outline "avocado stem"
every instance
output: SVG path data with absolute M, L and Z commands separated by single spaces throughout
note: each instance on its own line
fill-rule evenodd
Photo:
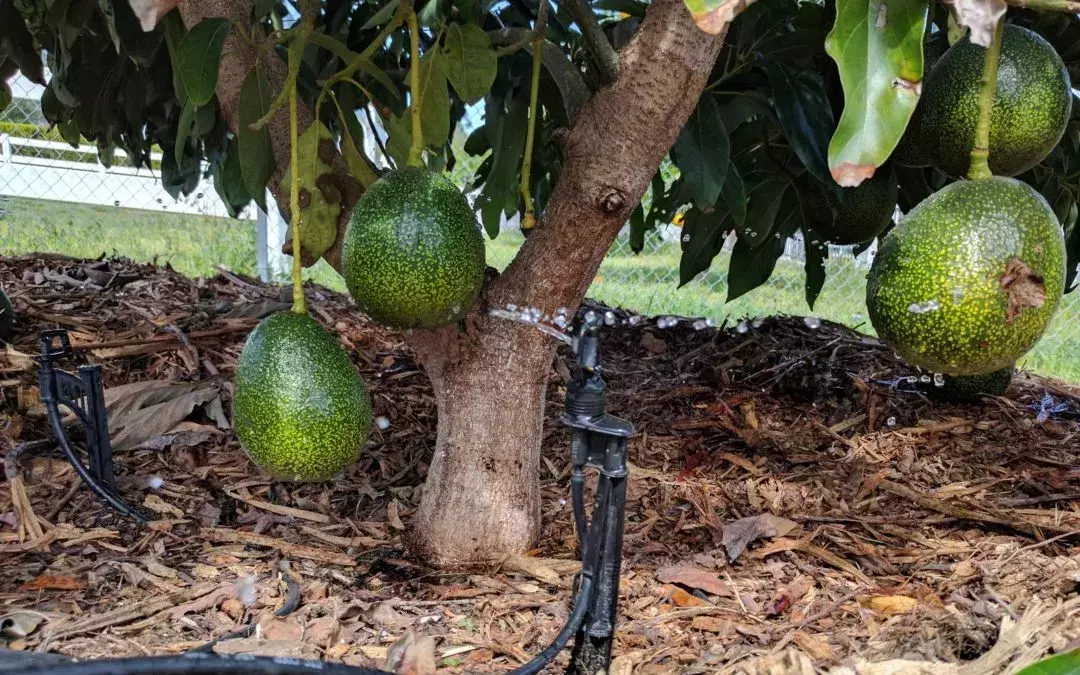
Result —
M 423 143 L 421 119 L 421 98 L 419 42 L 419 29 L 416 13 L 410 2 L 406 17 L 410 38 L 410 89 L 411 103 L 410 101 L 412 141 L 407 162 L 409 166 L 421 166 Z
M 547 0 L 541 0 L 535 24 L 532 45 L 533 53 L 529 110 L 527 134 L 521 170 L 520 192 L 525 205 L 525 211 L 521 223 L 521 229 L 526 232 L 535 226 L 535 212 L 530 188 L 531 176 L 531 162 L 534 144 L 535 128 L 539 117 L 538 102 L 538 93 L 542 59 L 542 50 L 546 37 L 546 25 L 549 6 Z
M 299 203 L 299 147 L 297 86 L 294 80 L 289 91 L 290 147 L 290 214 L 293 236 L 293 262 L 292 271 L 293 293 L 293 302 L 292 311 L 301 314 L 306 314 L 306 304 L 302 286 L 302 267 L 301 260 L 302 254 L 300 242 L 301 217 Z
M 978 115 L 976 125 L 974 146 L 970 154 L 970 162 L 968 178 L 974 180 L 989 178 L 993 175 L 988 165 L 992 112 L 996 90 L 1004 26 L 1004 16 L 997 23 L 990 46 L 986 50 L 983 72 L 980 81 L 978 104 Z

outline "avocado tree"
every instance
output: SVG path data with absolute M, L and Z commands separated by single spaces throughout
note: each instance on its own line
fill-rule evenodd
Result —
M 616 235 L 628 224 L 632 246 L 640 252 L 650 228 L 682 219 L 682 283 L 705 271 L 731 235 L 736 238 L 727 274 L 729 300 L 766 282 L 789 237 L 802 237 L 806 245 L 806 299 L 811 308 L 825 280 L 826 241 L 865 246 L 889 229 L 896 205 L 905 212 L 954 178 L 928 161 L 901 161 L 897 154 L 919 155 L 916 112 L 928 68 L 966 28 L 980 45 L 990 45 L 1005 5 L 998 0 L 957 0 L 946 5 L 922 0 L 565 0 L 381 0 L 377 1 L 203 0 L 82 1 L 0 0 L 0 72 L 7 78 L 16 70 L 45 85 L 43 115 L 71 142 L 95 142 L 106 165 L 117 146 L 148 167 L 151 144 L 163 148 L 162 183 L 176 195 L 193 190 L 205 165 L 231 209 L 263 199 L 267 187 L 287 213 L 291 167 L 297 165 L 303 263 L 325 259 L 339 271 L 351 208 L 385 170 L 419 161 L 430 169 L 464 176 L 487 234 L 497 237 L 503 217 L 518 214 L 527 239 L 504 272 L 489 271 L 478 299 L 462 320 L 405 334 L 432 383 L 439 414 L 436 442 L 421 503 L 409 529 L 413 550 L 440 565 L 487 560 L 531 546 L 540 532 L 539 472 L 545 391 L 555 344 L 532 327 L 491 317 L 487 310 L 512 304 L 549 313 L 579 304 Z M 1050 202 L 1068 240 L 1070 289 L 1080 257 L 1080 113 L 1071 105 L 1051 150 L 1020 176 Z M 1007 19 L 1043 35 L 1060 55 L 1074 88 L 1080 80 L 1080 6 L 1072 0 L 1017 0 Z M 299 147 L 291 146 L 287 92 L 298 90 Z M 453 142 L 459 122 L 480 109 L 484 120 L 461 145 Z M 365 156 L 363 138 L 379 137 L 378 156 Z M 44 48 L 51 76 L 46 82 L 39 53 Z

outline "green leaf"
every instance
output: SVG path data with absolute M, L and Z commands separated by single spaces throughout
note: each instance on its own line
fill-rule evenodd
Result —
M 729 211 L 734 225 L 738 228 L 744 228 L 747 214 L 747 196 L 744 182 L 736 166 L 730 165 L 728 169 L 723 188 L 721 193 Z
M 425 147 L 436 148 L 444 144 L 449 136 L 451 128 L 449 95 L 442 62 L 436 49 L 421 57 L 421 70 L 420 74 L 421 92 L 421 127 Z
M 164 28 L 164 34 L 167 48 L 169 52 L 172 69 L 172 81 L 175 94 L 178 104 L 182 106 L 187 103 L 188 97 L 180 72 L 178 50 L 186 32 L 183 22 L 178 12 L 171 12 L 166 15 L 161 23 Z
M 310 42 L 329 51 L 337 56 L 347 63 L 358 54 L 349 49 L 347 45 L 337 37 L 318 31 L 312 31 L 308 37 Z
M 682 253 L 680 261 L 680 287 L 692 281 L 696 276 L 710 267 L 712 261 L 722 248 L 730 230 L 730 220 L 726 214 L 713 213 L 707 214 L 695 207 L 685 213 L 682 235 Z
M 212 104 L 208 104 L 197 108 L 195 115 L 195 122 L 192 134 L 198 137 L 203 137 L 208 134 L 213 130 L 217 120 L 216 111 L 216 106 Z
M 833 179 L 841 186 L 854 187 L 873 175 L 874 171 L 885 162 L 899 142 L 918 103 L 923 77 L 923 42 L 928 14 L 928 0 L 837 0 L 836 21 L 826 40 L 826 51 L 838 65 L 845 100 L 844 109 L 828 149 L 829 166 Z
M 740 237 L 733 248 L 727 275 L 728 292 L 726 301 L 730 302 L 763 284 L 767 281 L 775 267 L 777 260 L 784 251 L 786 238 L 769 238 L 765 245 L 755 247 L 747 243 L 745 239 Z
M 400 0 L 391 0 L 377 12 L 362 26 L 362 30 L 366 31 L 372 28 L 380 27 L 388 22 L 393 16 L 400 4 Z
M 341 110 L 346 117 L 340 120 L 342 132 L 342 154 L 352 175 L 366 190 L 379 178 L 361 151 L 365 131 L 354 114 L 350 114 Z
M 177 134 L 175 146 L 176 148 L 175 152 L 177 165 L 179 167 L 189 138 L 194 128 L 196 109 L 190 98 L 184 105 L 182 109 L 177 129 Z
M 1067 262 L 1066 263 L 1066 281 L 1065 286 L 1066 292 L 1073 292 L 1077 287 L 1075 283 L 1080 265 L 1080 220 L 1078 220 L 1078 203 L 1074 200 L 1071 206 L 1068 216 L 1063 224 L 1065 229 Z
M 683 0 L 698 28 L 711 35 L 718 35 L 725 29 L 735 16 L 737 12 L 742 10 L 745 6 L 750 4 L 753 0 L 748 0 L 744 2 L 737 0 Z
M 629 222 L 630 226 L 629 241 L 632 250 L 635 254 L 640 253 L 643 249 L 646 230 L 645 216 L 643 206 L 639 203 L 631 215 Z
M 728 302 L 733 300 L 765 283 L 771 275 L 778 259 L 784 252 L 786 241 L 801 225 L 799 197 L 795 188 L 786 191 L 783 197 L 775 200 L 779 205 L 777 209 L 778 213 L 771 228 L 771 236 L 765 237 L 765 242 L 753 243 L 746 237 L 740 236 L 733 248 L 728 273 Z M 748 213 L 748 227 L 753 227 L 754 220 L 753 213 Z M 752 195 L 751 204 L 755 201 Z
M 118 53 L 121 51 L 121 40 L 117 30 L 112 0 L 98 0 L 98 6 L 107 26 L 114 47 Z
M 233 143 L 229 147 L 227 156 L 223 164 L 216 168 L 214 173 L 215 187 L 226 206 L 230 216 L 234 217 L 253 199 L 244 186 L 241 173 L 241 167 L 237 145 Z
M 272 12 L 278 5 L 278 0 L 255 0 L 253 14 L 253 18 L 257 20 L 264 18 Z
M 274 168 L 274 158 L 269 129 L 264 127 L 256 131 L 249 126 L 264 115 L 269 109 L 271 97 L 269 82 L 257 66 L 248 73 L 241 87 L 238 103 L 238 114 L 239 118 L 237 132 L 239 162 L 245 187 L 265 212 L 265 189 Z
M 519 177 L 520 164 L 523 153 L 528 122 L 528 103 L 515 98 L 509 102 L 508 109 L 504 109 L 503 104 L 488 97 L 487 102 L 488 127 L 492 144 L 492 165 L 483 189 L 482 196 L 493 209 L 498 208 L 500 212 L 509 214 L 515 211 L 518 203 Z M 489 219 L 485 219 L 485 227 L 491 237 L 497 234 L 498 218 L 495 218 L 493 233 Z
M 179 70 L 189 98 L 197 105 L 204 105 L 210 101 L 216 88 L 223 47 L 232 25 L 228 20 L 219 18 L 206 18 L 193 27 L 184 37 L 178 46 L 177 53 Z
M 406 166 L 411 147 L 411 122 L 408 111 L 403 116 L 391 115 L 388 120 L 386 128 L 388 135 L 388 140 L 386 146 L 388 152 L 396 167 Z
M 823 286 L 826 278 L 825 261 L 828 256 L 828 245 L 824 237 L 804 226 L 803 231 L 803 237 L 805 253 L 805 260 L 804 267 L 806 276 L 805 289 L 805 295 L 808 306 L 812 311 Z M 817 244 L 811 243 L 815 241 L 819 242 Z
M 714 206 L 724 185 L 730 159 L 730 148 L 728 136 L 715 100 L 710 95 L 700 98 L 697 107 L 682 130 L 673 147 L 674 160 L 691 189 L 696 206 L 705 210 Z
M 1080 675 L 1080 648 L 1054 655 L 1026 667 L 1016 675 Z
M 776 238 L 772 236 L 785 194 L 788 190 L 789 184 L 787 180 L 770 178 L 754 186 L 750 192 L 744 226 L 738 230 L 739 240 L 747 247 L 754 248 Z
M 486 32 L 478 26 L 469 24 L 452 24 L 447 30 L 441 54 L 441 58 L 446 77 L 457 93 L 466 103 L 471 104 L 480 100 L 489 92 L 497 73 L 497 56 L 491 47 L 490 40 Z
M 765 70 L 769 80 L 777 115 L 785 136 L 802 163 L 810 173 L 824 183 L 829 184 L 828 154 L 827 149 L 833 126 L 831 110 L 823 83 L 812 73 L 792 73 L 777 60 L 765 60 Z

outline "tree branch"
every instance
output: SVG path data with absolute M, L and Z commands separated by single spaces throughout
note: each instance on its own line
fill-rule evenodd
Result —
M 578 24 L 592 60 L 598 70 L 601 83 L 606 86 L 612 84 L 619 76 L 619 57 L 605 34 L 589 4 L 589 0 L 566 0 L 564 4 L 570 12 L 574 20 Z M 1053 1 L 1051 0 L 1035 0 L 1039 1 Z

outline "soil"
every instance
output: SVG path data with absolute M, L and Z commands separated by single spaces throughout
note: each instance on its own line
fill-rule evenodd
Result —
M 577 551 L 569 502 L 568 431 L 558 422 L 572 358 L 562 347 L 550 373 L 543 463 L 544 531 L 536 550 L 470 570 L 433 570 L 410 558 L 401 543 L 417 504 L 437 423 L 428 381 L 400 336 L 359 316 L 350 299 L 315 285 L 305 288 L 312 314 L 338 335 L 371 388 L 378 424 L 362 457 L 342 477 L 325 484 L 276 483 L 254 469 L 229 430 L 230 380 L 246 334 L 262 316 L 288 307 L 288 290 L 224 272 L 211 279 L 190 280 L 168 269 L 119 260 L 87 261 L 39 255 L 0 260 L 0 280 L 21 322 L 11 345 L 0 345 L 0 450 L 9 479 L 0 488 L 0 646 L 94 658 L 184 652 L 255 622 L 252 636 L 220 641 L 215 651 L 303 656 L 371 666 L 412 661 L 402 672 L 504 672 L 548 645 L 567 617 Z M 797 317 L 777 317 L 696 331 L 689 318 L 662 330 L 654 320 L 604 329 L 601 345 L 609 386 L 608 411 L 633 422 L 619 622 L 612 673 L 1007 673 L 1080 641 L 1080 389 L 1027 373 L 1018 373 L 1006 395 L 959 406 L 929 400 L 925 383 L 879 342 L 839 325 Z M 120 493 L 157 514 L 144 529 L 110 511 L 84 486 L 51 439 L 36 385 L 39 332 L 66 328 L 76 351 L 64 368 L 95 362 L 103 367 Z M 298 588 L 299 606 L 282 618 L 290 595 Z

